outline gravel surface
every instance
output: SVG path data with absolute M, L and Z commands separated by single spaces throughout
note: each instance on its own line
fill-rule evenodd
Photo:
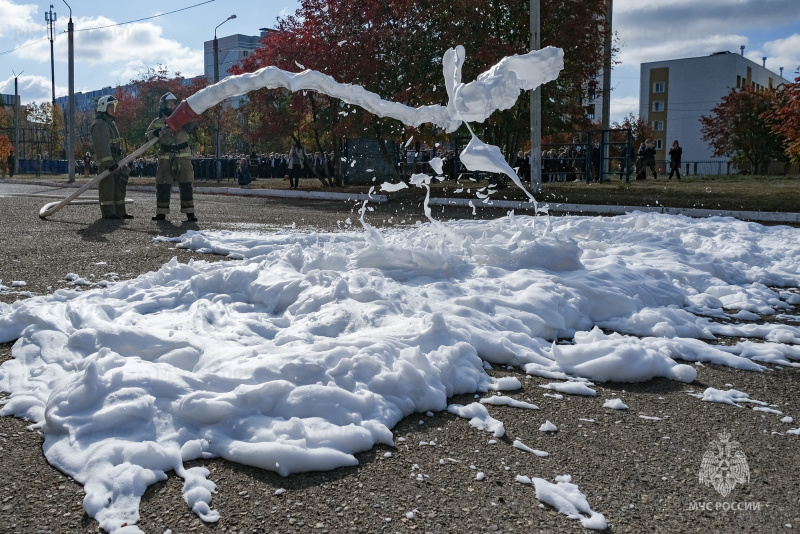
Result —
M 760 374 L 706 364 L 691 385 L 660 379 L 638 384 L 596 384 L 597 398 L 565 395 L 558 400 L 538 386 L 550 381 L 512 369 L 494 369 L 492 375 L 519 377 L 524 388 L 508 395 L 540 406 L 538 411 L 492 405 L 490 413 L 505 424 L 506 436 L 493 443 L 491 435 L 471 427 L 467 421 L 447 413 L 414 414 L 395 427 L 396 447 L 377 446 L 358 455 L 359 466 L 286 477 L 219 459 L 191 463 L 208 467 L 218 491 L 210 505 L 223 516 L 217 524 L 203 524 L 181 499 L 181 480 L 174 476 L 149 488 L 142 500 L 139 527 L 148 533 L 172 533 L 368 532 L 585 532 L 579 521 L 568 518 L 539 503 L 532 486 L 515 482 L 516 474 L 553 480 L 557 475 L 570 474 L 594 510 L 605 515 L 611 532 L 778 532 L 800 527 L 800 437 L 786 434 L 786 430 L 800 426 L 800 371 L 770 365 L 771 370 Z M 171 222 L 158 224 L 149 220 L 156 202 L 152 193 L 133 193 L 129 211 L 137 218 L 123 222 L 98 220 L 98 206 L 69 206 L 46 221 L 38 219 L 38 209 L 52 199 L 0 196 L 0 280 L 26 280 L 25 290 L 37 296 L 65 286 L 64 276 L 71 272 L 99 280 L 112 270 L 125 280 L 159 268 L 170 259 L 224 261 L 221 257 L 188 252 L 151 239 L 158 235 L 177 236 L 189 229 L 238 229 L 259 225 L 332 230 L 358 220 L 356 202 L 197 196 L 198 223 L 187 223 L 174 211 Z M 42 453 L 42 438 L 21 420 L 4 416 L 0 423 L 0 533 L 78 533 L 99 531 L 97 523 L 82 511 L 83 487 L 47 464 Z M 724 498 L 697 480 L 703 454 L 725 429 L 746 453 L 751 480 Z M 687 394 L 708 387 L 739 389 L 796 419 L 792 424 L 780 423 L 781 416 L 700 400 Z M 376 205 L 366 219 L 376 226 L 421 220 L 419 203 Z M 0 185 L 0 192 L 54 194 L 62 191 L 45 187 Z M 436 208 L 436 218 L 473 217 L 471 210 Z M 601 408 L 605 399 L 620 397 L 630 408 L 627 412 Z M 511 446 L 515 438 L 550 455 L 544 459 Z M 747 510 L 713 509 L 718 503 L 751 503 Z M 0 344 L 0 362 L 10 358 L 12 343 Z M 0 300 L 10 303 L 26 295 L 3 291 Z M 550 434 L 537 429 L 548 419 L 560 429 Z M 690 509 L 697 501 L 712 504 L 710 512 Z M 479 211 L 477 217 L 503 216 L 505 212 Z M 450 402 L 470 403 L 473 396 L 460 396 Z

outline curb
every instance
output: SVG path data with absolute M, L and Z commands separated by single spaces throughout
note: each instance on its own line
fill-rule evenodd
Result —
M 589 205 L 558 203 L 539 203 L 540 209 L 544 209 L 551 213 L 556 212 L 566 214 L 586 214 L 621 215 L 636 212 L 660 213 L 674 215 L 682 215 L 694 218 L 721 217 L 730 217 L 746 221 L 788 223 L 800 223 L 800 213 L 786 212 L 769 212 L 747 211 L 719 210 L 687 208 L 636 206 L 600 205 Z M 503 208 L 507 209 L 536 210 L 535 205 L 529 201 L 482 200 L 466 199 L 433 198 L 429 200 L 429 205 Z

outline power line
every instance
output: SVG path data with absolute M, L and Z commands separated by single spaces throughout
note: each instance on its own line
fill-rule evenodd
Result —
M 89 31 L 119 26 L 139 22 L 156 18 L 171 14 L 177 13 L 183 11 L 197 7 L 214 1 L 216 0 L 206 0 L 206 1 L 194 5 L 164 13 L 130 21 L 124 22 L 98 27 L 75 30 L 75 32 L 82 31 Z
M 8 51 L 0 52 L 0 56 L 8 54 L 27 47 L 40 43 L 40 42 L 49 40 L 49 36 L 36 40 L 32 41 L 23 45 L 17 47 Z
M 90 31 L 125 25 L 152 19 L 194 8 L 214 1 L 216 0 L 207 0 L 200 3 L 176 10 L 135 20 L 124 22 L 98 27 L 73 30 L 74 32 L 85 31 Z M 41 39 L 35 40 L 6 51 L 0 52 L 0 56 L 2 56 L 40 43 L 49 39 L 49 36 Z

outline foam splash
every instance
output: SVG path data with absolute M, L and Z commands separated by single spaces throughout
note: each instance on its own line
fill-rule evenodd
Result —
M 445 52 L 442 62 L 443 73 L 448 99 L 448 106 L 432 105 L 415 108 L 387 100 L 357 85 L 339 83 L 331 76 L 308 69 L 298 73 L 291 73 L 270 65 L 254 72 L 231 76 L 188 97 L 166 121 L 176 131 L 184 124 L 225 99 L 243 95 L 253 90 L 283 88 L 293 91 L 313 90 L 358 106 L 378 116 L 394 118 L 408 125 L 416 127 L 424 123 L 433 123 L 449 133 L 455 131 L 463 122 L 472 121 L 482 122 L 497 110 L 509 109 L 514 105 L 522 90 L 530 90 L 555 79 L 563 68 L 563 50 L 549 47 L 524 54 L 506 57 L 471 83 L 462 83 L 462 69 L 465 59 L 465 48 L 460 45 Z M 514 171 L 506 161 L 499 148 L 482 142 L 469 128 L 472 138 L 459 157 L 468 170 L 505 174 L 535 203 L 534 197 L 523 185 Z

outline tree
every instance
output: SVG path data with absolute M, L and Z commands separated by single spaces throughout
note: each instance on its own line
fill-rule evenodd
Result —
M 0 139 L 0 169 L 2 173 L 2 177 L 14 169 L 9 169 L 8 164 L 8 157 L 14 152 L 12 144 L 7 136 L 1 134 Z
M 7 111 L 4 105 L 3 107 L 0 107 L 0 129 L 11 128 L 13 127 L 14 113 L 13 106 L 9 106 Z
M 126 88 L 118 87 L 114 95 L 119 101 L 116 111 L 116 121 L 119 127 L 121 136 L 127 144 L 129 152 L 142 145 L 145 141 L 144 133 L 152 120 L 158 116 L 159 102 L 161 96 L 169 91 L 179 98 L 186 98 L 208 84 L 205 80 L 194 80 L 188 81 L 181 77 L 177 72 L 171 77 L 166 66 L 161 65 L 157 68 L 149 68 L 141 74 L 139 80 L 132 80 Z
M 773 109 L 762 114 L 762 118 L 770 124 L 773 132 L 783 138 L 786 155 L 794 161 L 800 160 L 800 76 L 793 83 L 789 83 L 779 86 L 777 93 L 778 104 Z
M 775 90 L 755 90 L 746 86 L 740 90 L 734 89 L 712 110 L 712 116 L 701 116 L 703 139 L 710 143 L 714 156 L 729 156 L 736 163 L 749 163 L 751 173 L 757 173 L 772 159 L 784 159 L 782 139 L 774 132 L 770 123 L 761 116 L 773 109 L 777 103 L 777 96 Z
M 75 144 L 76 155 L 77 159 L 81 159 L 87 150 L 85 149 L 88 145 L 89 147 L 88 151 L 91 151 L 91 142 L 90 127 L 95 115 L 95 110 L 75 110 L 74 130 L 77 141 Z
M 468 57 L 463 70 L 463 80 L 468 83 L 505 56 L 525 53 L 529 50 L 528 3 L 517 0 L 466 0 L 456 3 L 433 0 L 342 0 L 336 3 L 325 0 L 302 0 L 296 14 L 280 20 L 278 31 L 262 40 L 262 46 L 247 58 L 241 68 L 232 73 L 249 72 L 270 65 L 290 71 L 307 68 L 330 74 L 341 82 L 360 85 L 386 99 L 412 106 L 447 103 L 441 68 L 441 59 L 446 49 L 463 43 Z M 593 77 L 602 67 L 603 32 L 600 28 L 606 2 L 575 2 L 571 0 L 548 0 L 542 7 L 542 46 L 552 45 L 564 48 L 567 63 L 558 81 L 545 86 L 543 96 L 543 131 L 556 131 L 587 123 L 586 112 L 582 105 Z M 383 144 L 384 139 L 413 137 L 429 142 L 442 138 L 442 132 L 428 124 L 412 131 L 396 121 L 372 116 L 321 95 L 306 99 L 267 96 L 264 91 L 251 96 L 250 103 L 262 118 L 262 124 L 252 132 L 260 135 L 272 130 L 285 133 L 287 128 L 270 119 L 290 120 L 292 135 L 331 143 L 345 136 L 363 137 L 365 129 Z M 476 129 L 489 142 L 503 145 L 509 153 L 527 136 L 529 100 L 521 97 L 512 109 L 496 113 Z M 276 102 L 288 102 L 288 108 L 273 107 Z
M 22 123 L 28 123 L 32 128 L 30 139 L 34 142 L 36 152 L 52 158 L 57 157 L 65 157 L 66 153 L 64 147 L 64 118 L 59 106 L 54 106 L 50 101 L 39 104 L 32 102 L 24 107 L 22 111 Z
M 632 133 L 632 141 L 635 146 L 650 138 L 652 138 L 653 132 L 651 125 L 646 120 L 639 116 L 632 113 L 623 119 L 622 123 L 615 122 L 611 125 L 615 129 L 631 129 Z M 613 139 L 616 141 L 623 140 L 625 139 Z

